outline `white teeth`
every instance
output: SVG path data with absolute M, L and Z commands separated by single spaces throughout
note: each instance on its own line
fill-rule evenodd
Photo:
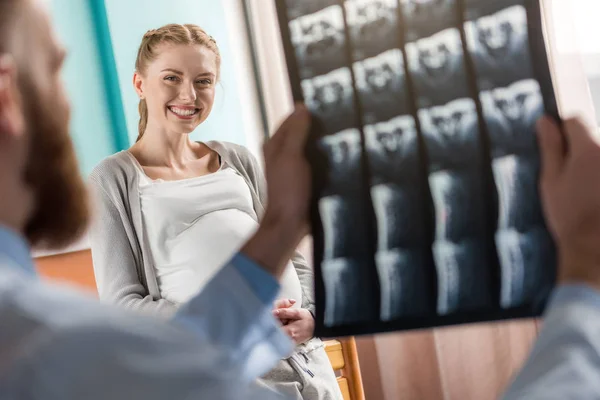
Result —
M 196 109 L 181 109 L 173 107 L 169 107 L 170 110 L 174 113 L 181 116 L 189 116 L 193 115 L 197 112 Z

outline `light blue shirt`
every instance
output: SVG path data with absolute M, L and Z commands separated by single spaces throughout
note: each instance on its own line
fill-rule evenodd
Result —
M 544 318 L 542 330 L 526 363 L 504 396 L 505 399 L 541 400 L 600 399 L 600 292 L 583 285 L 564 285 L 555 290 Z
M 28 247 L 18 235 L 0 227 L 0 399 L 7 399 L 89 400 L 102 399 L 205 399 L 218 400 L 247 399 L 279 399 L 278 395 L 253 385 L 254 380 L 275 365 L 279 359 L 292 353 L 293 344 L 280 330 L 271 313 L 272 303 L 279 288 L 274 278 L 241 254 L 218 273 L 204 291 L 182 308 L 170 324 L 112 308 L 69 288 L 43 283 L 36 278 Z M 504 399 L 600 399 L 600 293 L 585 286 L 572 285 L 559 287 L 554 293 L 545 316 L 543 329 L 526 364 L 505 394 Z
M 254 384 L 255 380 L 292 352 L 294 343 L 281 331 L 272 314 L 272 304 L 279 289 L 277 280 L 239 253 L 218 273 L 204 290 L 181 309 L 170 323 L 100 304 L 96 300 L 70 288 L 49 284 L 37 279 L 28 246 L 22 238 L 6 229 L 0 227 L 0 399 L 96 400 L 117 399 L 202 399 L 221 400 L 244 399 L 280 399 L 278 395 Z

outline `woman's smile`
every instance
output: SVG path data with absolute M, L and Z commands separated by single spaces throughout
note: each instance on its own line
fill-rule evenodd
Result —
M 193 106 L 178 106 L 170 105 L 172 106 L 167 106 L 168 110 L 173 114 L 179 118 L 189 120 L 194 118 L 200 113 L 201 109 Z

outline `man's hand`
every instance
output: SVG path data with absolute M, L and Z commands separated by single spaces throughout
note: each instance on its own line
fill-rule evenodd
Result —
M 549 228 L 557 243 L 559 254 L 559 283 L 586 283 L 600 290 L 600 143 L 593 135 L 591 129 L 587 127 L 578 119 L 565 120 L 561 130 L 555 121 L 548 117 L 544 117 L 538 123 L 539 142 L 542 158 L 542 170 L 540 185 L 543 205 Z
M 279 279 L 299 242 L 308 233 L 308 216 L 311 184 L 310 179 L 310 168 L 304 154 L 311 120 L 309 111 L 302 105 L 297 105 L 293 114 L 288 117 L 274 135 L 266 144 L 264 148 L 266 175 L 268 190 L 268 205 L 258 230 L 242 249 L 242 253 Z
M 313 316 L 308 310 L 300 308 L 285 308 L 283 309 L 274 310 L 274 316 L 281 320 L 285 320 L 289 321 L 282 328 L 287 335 L 297 344 L 304 343 L 314 337 L 314 332 L 315 322 Z

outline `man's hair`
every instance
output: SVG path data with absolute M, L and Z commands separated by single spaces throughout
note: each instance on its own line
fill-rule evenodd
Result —
M 13 28 L 17 25 L 26 0 L 0 0 L 0 54 L 12 53 L 12 45 L 13 35 L 10 34 L 14 30 Z
M 39 19 L 31 0 L 0 0 L 0 54 L 12 54 L 17 68 L 17 85 L 25 123 L 25 127 L 29 142 L 29 152 L 23 180 L 31 189 L 35 198 L 35 207 L 26 224 L 24 233 L 31 244 L 54 248 L 68 245 L 85 231 L 89 216 L 87 191 L 80 174 L 79 167 L 69 132 L 69 108 L 65 98 L 57 69 L 53 70 L 48 57 L 57 56 L 59 50 L 54 43 L 48 40 L 45 36 L 51 34 L 38 26 L 45 21 Z M 41 57 L 42 63 L 36 63 L 38 55 L 48 56 Z

